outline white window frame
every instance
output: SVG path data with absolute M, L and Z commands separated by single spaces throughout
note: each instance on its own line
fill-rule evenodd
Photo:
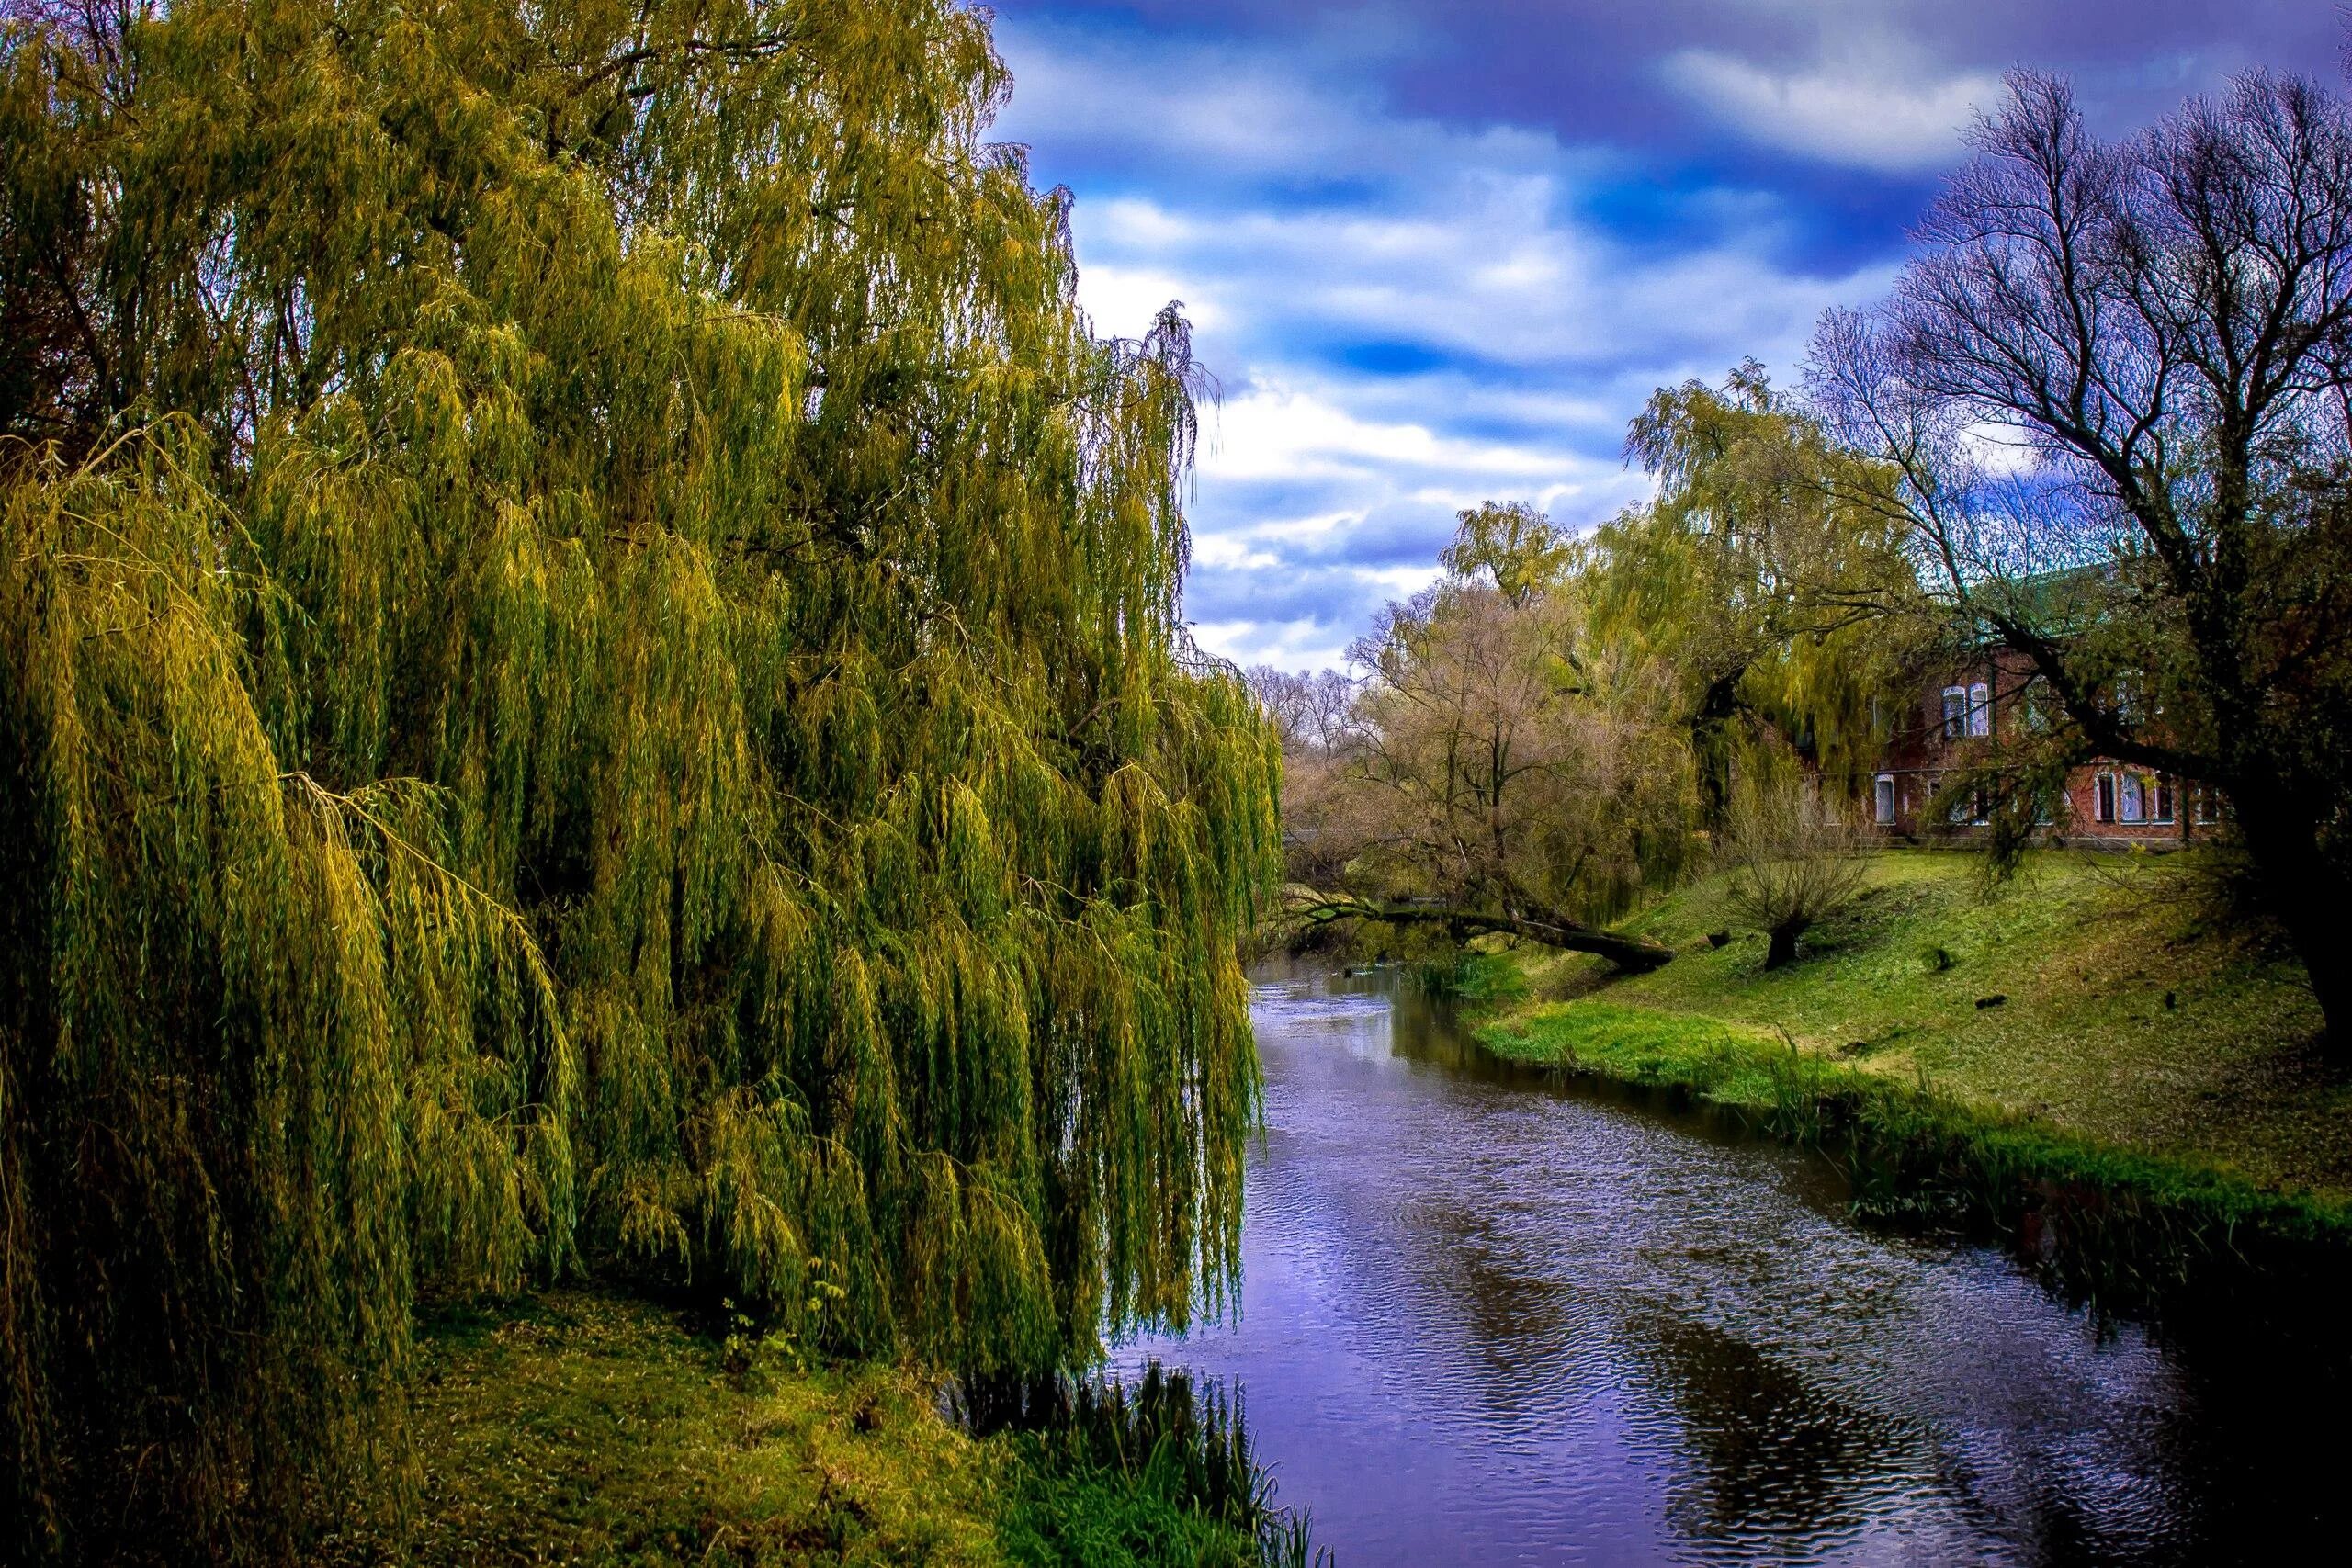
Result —
M 1943 689 L 1941 737 L 1947 741 L 1962 738 L 1968 730 L 1968 688 L 1962 685 L 1951 685 Z
M 2128 771 L 2117 775 L 2119 780 L 2117 792 L 2118 821 L 2120 825 L 2145 826 L 2149 821 L 2145 783 L 2142 776 Z
M 1890 773 L 1879 773 L 1874 780 L 1873 807 L 1874 820 L 1878 826 L 1890 827 L 1894 825 L 1897 818 L 1896 787 L 1894 775 Z
M 2117 821 L 2120 800 L 2114 774 L 2109 772 L 2101 772 L 2095 776 L 2093 794 L 2093 819 L 2098 824 L 2111 824 Z
M 1992 732 L 1992 711 L 1990 689 L 1986 682 L 1973 682 L 1968 688 L 1967 734 L 1973 738 L 1989 737 Z
M 2167 775 L 2152 775 L 2149 782 L 2152 793 L 2148 822 L 2154 825 L 2168 826 L 2177 824 L 2178 813 L 2177 789 Z

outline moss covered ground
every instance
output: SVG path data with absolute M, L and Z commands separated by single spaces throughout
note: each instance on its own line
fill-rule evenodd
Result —
M 2185 856 L 2034 855 L 2015 882 L 1987 890 L 1973 855 L 1899 850 L 1875 856 L 1865 892 L 1849 911 L 1808 935 L 1797 963 L 1767 972 L 1764 937 L 1731 928 L 1715 885 L 1702 881 L 1642 911 L 1626 927 L 1678 948 L 1675 961 L 1651 974 L 1606 980 L 1594 961 L 1570 956 L 1525 958 L 1522 1004 L 1488 1032 L 1490 1046 L 1520 1059 L 1568 1061 L 1619 1077 L 1679 1077 L 1711 1098 L 1749 1101 L 1773 1095 L 1789 1053 L 1862 1085 L 1900 1085 L 1911 1098 L 2071 1142 L 2215 1173 L 2260 1191 L 2301 1191 L 2332 1207 L 2352 1198 L 2352 1079 L 2323 1060 L 2319 1013 L 2293 962 L 2219 919 L 2199 867 Z
M 1256 1564 L 1265 1558 L 1254 1532 L 1206 1515 L 1166 1484 L 1167 1455 L 1137 1454 L 1135 1464 L 1100 1463 L 1068 1442 L 1006 1434 L 978 1440 L 941 1415 L 935 1383 L 902 1368 L 797 1366 L 791 1357 L 729 1343 L 691 1314 L 627 1294 L 559 1289 L 492 1309 L 443 1314 L 428 1323 L 420 1341 L 413 1429 L 423 1474 L 420 1504 L 405 1530 L 362 1524 L 326 1542 L 320 1558 L 332 1563 L 666 1565 L 747 1568 L 808 1564 Z

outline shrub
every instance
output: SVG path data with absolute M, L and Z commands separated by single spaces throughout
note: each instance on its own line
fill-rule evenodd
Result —
M 1798 939 L 1811 928 L 1851 906 L 1868 874 L 1862 842 L 1841 811 L 1805 784 L 1769 774 L 1739 784 L 1730 804 L 1721 852 L 1727 869 L 1723 902 L 1728 916 L 1769 935 L 1766 969 L 1777 968 L 1796 958 Z

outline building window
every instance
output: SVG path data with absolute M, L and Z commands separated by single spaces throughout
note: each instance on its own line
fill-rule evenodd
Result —
M 2149 820 L 2158 824 L 2172 824 L 2176 819 L 2175 790 L 2173 783 L 2168 776 L 2159 775 L 2150 782 L 2152 807 Z
M 2115 775 L 2103 773 L 2096 776 L 2094 820 L 2102 824 L 2114 822 L 2117 818 L 2117 794 Z
M 1893 774 L 1881 774 L 1876 777 L 1874 793 L 1875 820 L 1879 826 L 1893 826 L 1896 818 L 1895 786 Z
M 1966 687 L 1954 685 L 1945 688 L 1942 694 L 1942 732 L 1944 739 L 1954 740 L 1962 738 L 1967 728 L 1968 694 Z
M 2146 820 L 2143 782 L 2135 774 L 2120 774 L 2118 792 L 2120 804 L 2119 820 L 2125 824 L 2138 824 Z
M 1988 737 L 1992 731 L 1992 711 L 1989 689 L 1986 683 L 1979 682 L 1969 686 L 1968 734 L 1973 737 Z
M 2194 804 L 2195 819 L 2198 823 L 2207 825 L 2218 823 L 2222 818 L 2222 803 L 2218 792 L 2212 786 L 2198 785 L 2194 793 Z

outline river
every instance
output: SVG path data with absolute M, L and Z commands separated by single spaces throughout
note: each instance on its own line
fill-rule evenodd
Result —
M 1487 1058 L 1442 1008 L 1384 975 L 1354 977 L 1281 968 L 1259 973 L 1253 1007 L 1267 1080 L 1265 1140 L 1250 1165 L 1238 1323 L 1118 1349 L 1121 1364 L 1153 1358 L 1241 1386 L 1258 1453 L 1344 1568 L 1439 1563 L 2177 1563 L 2302 1562 L 2323 1541 L 2342 1551 L 2352 1523 L 2344 1368 L 2312 1368 L 2245 1336 L 2161 1337 L 2131 1323 L 2095 1325 L 1998 1249 L 1855 1224 L 1834 1168 L 1702 1115 L 1670 1113 Z

